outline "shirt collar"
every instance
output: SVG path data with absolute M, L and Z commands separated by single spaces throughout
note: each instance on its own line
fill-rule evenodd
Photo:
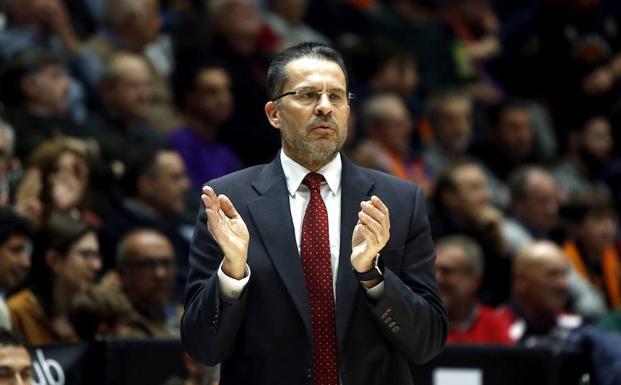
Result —
M 280 157 L 281 163 L 286 180 L 289 193 L 293 198 L 304 178 L 310 171 L 286 155 L 282 149 L 281 150 Z M 335 194 L 339 191 L 341 182 L 342 161 L 339 153 L 332 160 L 317 171 L 319 174 L 323 175 L 332 193 Z

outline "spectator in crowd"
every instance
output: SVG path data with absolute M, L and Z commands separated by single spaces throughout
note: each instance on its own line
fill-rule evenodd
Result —
M 17 177 L 21 172 L 20 166 L 14 157 L 15 141 L 15 133 L 12 127 L 0 119 L 0 208 L 9 205 L 12 201 L 14 191 Z
M 621 305 L 621 262 L 614 243 L 617 230 L 617 219 L 611 203 L 608 199 L 595 195 L 584 195 L 572 199 L 563 210 L 563 215 L 568 222 L 569 234 L 569 239 L 563 246 L 565 252 L 570 263 L 579 274 L 583 278 L 593 286 L 598 296 L 604 299 L 610 309 L 618 309 Z
M 187 87 L 182 91 L 183 105 L 183 113 L 186 124 L 168 136 L 168 142 L 183 158 L 188 175 L 195 190 L 199 191 L 202 185 L 210 180 L 240 169 L 240 163 L 237 157 L 230 148 L 217 140 L 218 131 L 228 128 L 223 125 L 229 121 L 233 112 L 234 104 L 229 74 L 222 67 L 202 67 L 195 72 Z
M 6 329 L 0 327 L 0 384 L 5 385 L 19 384 L 22 385 L 31 385 L 33 382 L 33 368 L 32 359 L 28 350 L 24 342 Z
M 161 20 L 159 14 L 159 0 L 106 0 L 102 10 L 102 31 L 98 34 L 93 36 L 84 43 L 85 48 L 99 58 L 100 66 L 106 66 L 111 59 L 119 52 L 128 51 L 141 56 L 145 59 L 153 84 L 153 95 L 146 116 L 150 124 L 157 132 L 166 133 L 180 124 L 180 119 L 174 106 L 172 89 L 169 80 L 169 73 L 173 65 L 167 57 L 171 54 L 164 52 L 157 43 L 160 35 Z
M 26 206 L 31 199 L 40 202 L 41 211 L 30 219 L 36 224 L 45 224 L 50 217 L 57 215 L 62 215 L 80 218 L 94 226 L 100 225 L 100 219 L 89 207 L 90 194 L 89 185 L 90 175 L 87 144 L 80 140 L 72 138 L 60 138 L 53 141 L 47 141 L 36 148 L 30 158 L 28 170 L 18 189 L 16 204 Z
M 166 235 L 173 244 L 178 267 L 177 272 L 177 288 L 180 294 L 185 286 L 187 263 L 187 259 L 193 226 L 191 221 L 185 218 L 184 214 L 186 207 L 185 193 L 190 189 L 190 182 L 186 175 L 182 159 L 175 151 L 158 147 L 150 147 L 137 150 L 123 178 L 124 189 L 126 196 L 117 210 L 111 213 L 99 231 L 106 270 L 115 266 L 115 258 L 120 239 L 132 230 L 141 227 L 149 227 L 154 228 Z
M 491 204 L 491 196 L 485 173 L 477 163 L 467 160 L 455 164 L 447 169 L 437 180 L 433 198 L 433 209 L 430 216 L 432 235 L 435 240 L 449 235 L 462 234 L 472 237 L 483 249 L 485 270 L 480 291 L 480 298 L 485 304 L 496 305 L 508 299 L 509 291 L 510 261 L 507 255 L 506 246 L 502 237 L 502 229 L 504 218 L 503 214 Z
M 29 273 L 31 265 L 31 261 L 33 230 L 32 226 L 28 220 L 18 215 L 10 208 L 0 208 L 0 327 L 11 329 L 11 321 L 8 309 L 5 302 L 7 297 L 20 287 Z
M 269 61 L 280 46 L 278 38 L 265 24 L 254 1 L 250 0 L 215 0 L 208 3 L 209 21 L 213 36 L 211 45 L 198 47 L 203 53 L 203 60 L 218 60 L 230 75 L 236 107 L 231 129 L 221 133 L 221 139 L 235 151 L 245 165 L 256 164 L 272 158 L 277 151 L 280 143 L 278 132 L 266 123 L 263 106 L 267 97 L 265 89 L 265 77 Z
M 528 346 L 543 344 L 552 344 L 564 341 L 572 330 L 579 326 L 582 322 L 579 316 L 563 312 L 567 303 L 569 292 L 568 275 L 571 268 L 561 248 L 549 241 L 536 241 L 520 250 L 514 259 L 512 281 L 512 296 L 508 304 L 502 307 L 499 311 L 503 318 L 511 324 L 510 335 L 513 340 Z
M 8 106 L 2 117 L 17 131 L 15 147 L 17 157 L 24 162 L 31 152 L 39 145 L 48 139 L 66 134 L 73 135 L 80 135 L 81 131 L 67 116 L 69 84 L 69 79 L 62 67 L 60 57 L 48 51 L 38 47 L 19 53 L 5 64 L 0 80 L 2 95 L 1 99 Z
M 467 237 L 457 235 L 441 239 L 436 244 L 436 276 L 440 294 L 447 311 L 449 319 L 449 330 L 447 342 L 452 343 L 499 344 L 512 344 L 513 340 L 509 336 L 509 324 L 505 323 L 492 308 L 479 303 L 477 295 L 484 269 L 482 251 L 475 241 Z
M 123 288 L 133 307 L 134 311 L 128 323 L 132 335 L 150 337 L 162 337 L 178 335 L 178 330 L 180 310 L 171 302 L 175 283 L 175 256 L 173 246 L 165 235 L 152 229 L 142 228 L 128 233 L 120 243 L 117 263 Z
M 69 319 L 74 329 L 80 340 L 87 341 L 92 340 L 97 336 L 121 337 L 132 336 L 133 332 L 129 325 L 129 321 L 133 314 L 133 309 L 131 304 L 125 295 L 120 291 L 104 285 L 95 285 L 90 287 L 86 290 L 75 295 L 70 305 L 69 312 Z
M 423 158 L 435 175 L 439 174 L 451 164 L 464 158 L 470 146 L 473 133 L 472 101 L 468 94 L 453 89 L 436 93 L 431 96 L 428 103 L 428 116 L 432 132 L 432 140 L 425 144 Z
M 100 90 L 103 107 L 101 112 L 92 117 L 88 125 L 92 135 L 97 141 L 101 149 L 103 161 L 110 162 L 113 171 L 120 176 L 125 168 L 129 154 L 126 148 L 137 148 L 149 144 L 156 144 L 161 142 L 159 135 L 153 130 L 147 119 L 152 101 L 153 80 L 151 72 L 145 59 L 139 55 L 128 53 L 118 53 L 110 57 L 101 79 Z
M 600 115 L 595 115 L 587 118 L 578 129 L 573 131 L 570 135 L 566 159 L 559 163 L 554 170 L 555 178 L 565 195 L 579 195 L 587 193 L 596 193 L 604 195 L 610 195 L 610 191 L 603 179 L 611 161 L 614 144 L 610 123 L 607 117 Z
M 560 193 L 553 175 L 545 169 L 537 166 L 524 166 L 513 172 L 509 178 L 509 185 L 511 198 L 510 209 L 512 216 L 507 218 L 503 226 L 503 236 L 509 249 L 509 253 L 513 255 L 524 246 L 536 239 L 542 239 L 553 240 L 559 238 L 555 233 L 559 225 L 559 215 Z
M 280 41 L 281 49 L 285 49 L 294 45 L 304 42 L 318 42 L 328 44 L 329 42 L 328 38 L 305 23 L 308 1 L 306 0 L 269 0 L 268 3 L 269 10 L 264 17 L 267 24 L 276 34 Z
M 11 314 L 13 331 L 25 338 L 28 343 L 37 345 L 61 342 L 70 342 L 77 341 L 78 337 L 68 318 L 68 313 L 73 297 L 93 285 L 101 266 L 98 243 L 95 231 L 85 223 L 64 216 L 52 218 L 44 230 L 33 261 L 31 277 L 31 287 L 24 289 L 13 296 L 6 302 Z
M 377 169 L 416 183 L 423 188 L 426 196 L 431 196 L 432 180 L 430 173 L 421 160 L 413 152 L 411 147 L 413 127 L 409 112 L 404 103 L 399 97 L 393 94 L 379 94 L 369 98 L 361 110 L 361 125 L 364 131 L 366 139 L 356 147 L 351 157 L 358 165 Z

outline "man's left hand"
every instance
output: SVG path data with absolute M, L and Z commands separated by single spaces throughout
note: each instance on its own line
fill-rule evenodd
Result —
M 376 255 L 386 244 L 390 236 L 390 229 L 389 210 L 381 200 L 376 196 L 372 196 L 370 200 L 361 202 L 361 210 L 358 214 L 359 219 L 354 229 L 352 239 L 352 247 L 351 262 L 354 269 L 359 272 L 365 272 L 370 270 L 374 267 Z

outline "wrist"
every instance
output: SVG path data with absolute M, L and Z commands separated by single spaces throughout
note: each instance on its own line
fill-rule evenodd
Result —
M 228 276 L 235 279 L 239 280 L 245 277 L 245 262 L 232 262 L 226 259 L 222 262 L 222 271 Z

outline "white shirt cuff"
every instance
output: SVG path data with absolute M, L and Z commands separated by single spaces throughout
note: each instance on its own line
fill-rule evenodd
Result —
M 222 271 L 222 263 L 221 263 L 217 272 L 218 276 L 219 286 L 221 298 L 226 301 L 233 301 L 238 300 L 243 290 L 247 284 L 251 274 L 249 266 L 246 263 L 245 268 L 244 278 L 238 280 L 227 275 Z
M 370 288 L 368 288 L 364 287 L 366 291 L 367 296 L 371 299 L 374 300 L 378 300 L 383 296 L 384 290 L 384 281 L 383 281 L 378 284 Z

